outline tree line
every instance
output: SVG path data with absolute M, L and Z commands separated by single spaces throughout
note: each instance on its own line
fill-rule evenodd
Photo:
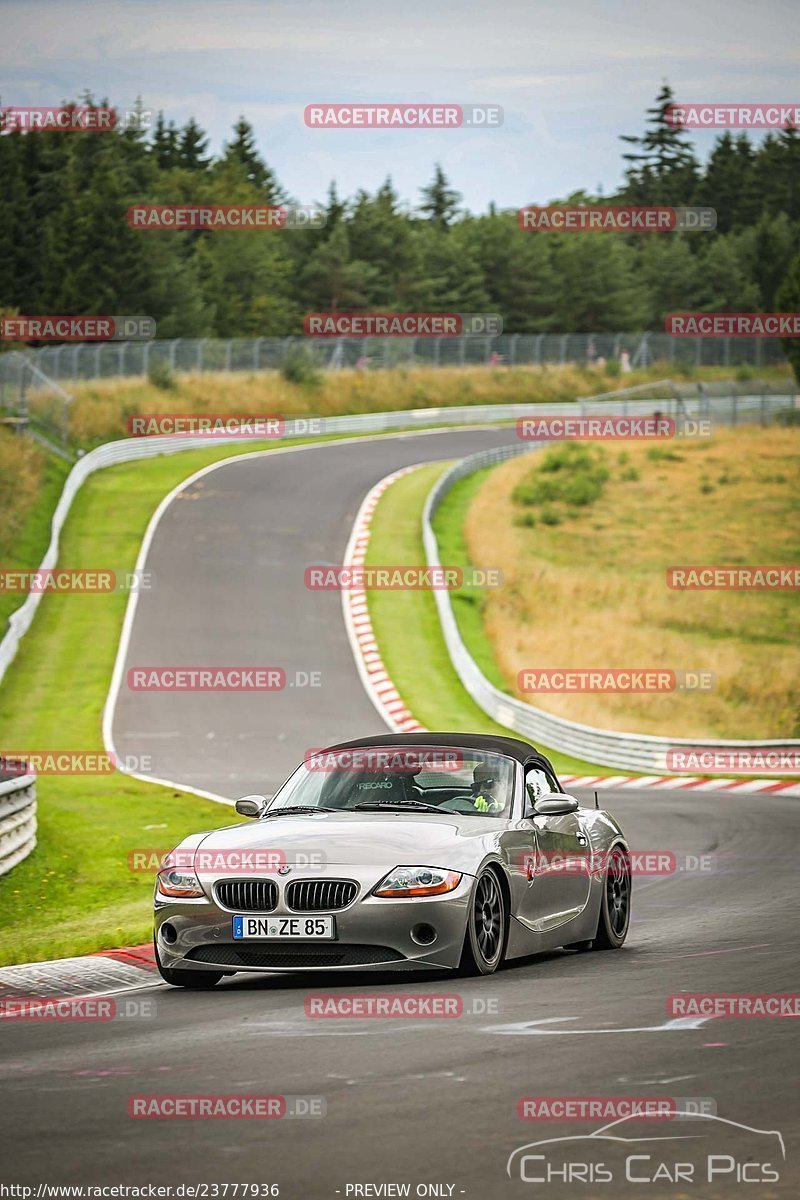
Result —
M 218 155 L 209 153 L 207 136 L 193 118 L 180 128 L 160 114 L 151 132 L 127 127 L 113 133 L 6 132 L 0 135 L 0 310 L 28 314 L 147 314 L 157 319 L 159 337 L 288 335 L 302 332 L 302 316 L 309 311 L 443 311 L 498 312 L 508 333 L 658 329 L 670 310 L 763 311 L 800 306 L 800 181 L 800 134 L 794 128 L 768 134 L 757 146 L 744 133 L 719 135 L 706 162 L 700 163 L 684 131 L 671 127 L 664 116 L 673 96 L 666 84 L 645 116 L 643 133 L 623 136 L 624 186 L 610 197 L 582 190 L 553 203 L 705 205 L 717 209 L 717 229 L 709 233 L 547 233 L 521 231 L 515 209 L 469 213 L 439 165 L 414 206 L 401 200 L 389 178 L 374 192 L 341 198 L 331 183 L 322 228 L 250 232 L 145 232 L 128 227 L 125 212 L 132 203 L 279 203 L 292 201 L 259 151 L 251 125 L 242 116 Z

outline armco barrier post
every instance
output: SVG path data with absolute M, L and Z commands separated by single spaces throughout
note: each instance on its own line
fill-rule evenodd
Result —
M 36 784 L 33 776 L 28 775 L 0 781 L 0 876 L 4 875 L 31 853 L 36 843 Z

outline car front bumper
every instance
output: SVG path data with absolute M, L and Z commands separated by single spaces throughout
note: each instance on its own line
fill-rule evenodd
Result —
M 297 917 L 333 915 L 335 924 L 335 938 L 298 941 L 287 939 L 233 939 L 233 911 L 219 905 L 212 886 L 204 884 L 205 898 L 178 900 L 155 895 L 155 937 L 161 964 L 166 968 L 237 972 L 347 970 L 364 971 L 454 969 L 460 962 L 474 877 L 464 874 L 457 888 L 442 896 L 396 899 L 377 898 L 368 893 L 377 881 L 359 880 L 359 895 L 347 908 L 330 912 L 298 912 L 284 906 L 282 889 L 278 905 L 269 915 Z M 420 926 L 428 926 L 436 933 L 433 941 L 423 941 Z M 352 878 L 358 878 L 355 872 L 342 872 Z

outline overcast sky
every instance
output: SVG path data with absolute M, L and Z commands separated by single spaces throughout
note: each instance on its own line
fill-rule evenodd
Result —
M 504 208 L 549 201 L 579 188 L 613 190 L 622 180 L 619 134 L 641 132 L 644 111 L 666 77 L 680 101 L 761 101 L 798 102 L 798 0 L 517 0 L 496 4 L 461 0 L 0 0 L 0 98 L 5 106 L 54 105 L 87 89 L 123 108 L 141 94 L 144 104 L 181 124 L 193 114 L 218 148 L 241 113 L 253 124 L 261 152 L 288 191 L 302 203 L 323 199 L 333 178 L 343 195 L 377 187 L 389 173 L 404 200 L 415 205 L 438 160 L 473 212 L 484 211 L 491 199 Z M 491 130 L 311 130 L 303 124 L 303 109 L 309 102 L 391 101 L 501 104 L 506 115 L 502 128 Z M 710 133 L 691 135 L 702 158 L 709 152 Z

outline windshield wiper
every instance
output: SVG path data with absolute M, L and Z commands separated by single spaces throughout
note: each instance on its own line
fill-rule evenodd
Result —
M 304 814 L 322 812 L 337 812 L 341 810 L 323 806 L 299 805 L 301 806 L 291 806 L 281 807 L 274 810 L 268 810 L 263 814 L 264 818 L 296 813 Z
M 368 811 L 374 811 L 384 809 L 412 809 L 416 811 L 430 811 L 438 813 L 442 811 L 438 806 L 428 804 L 420 801 L 411 800 L 399 801 L 377 801 L 362 802 L 353 806 L 353 810 Z

